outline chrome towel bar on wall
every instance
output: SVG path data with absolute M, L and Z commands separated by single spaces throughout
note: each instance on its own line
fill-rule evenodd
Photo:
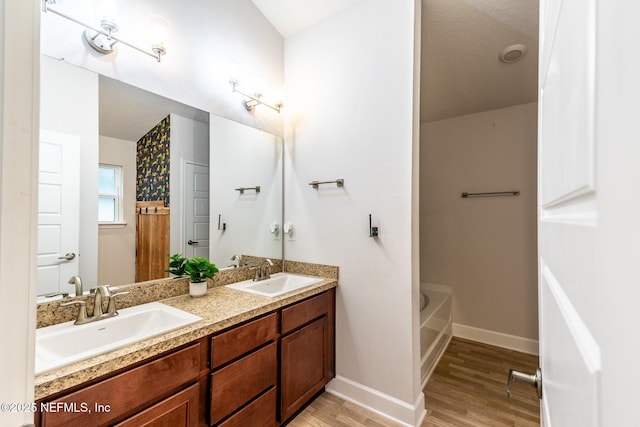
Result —
M 336 179 L 338 180 L 330 181 L 321 181 L 323 182 L 317 181 L 313 181 L 308 184 L 309 185 L 316 189 L 319 188 L 319 185 L 324 184 L 331 184 L 335 183 L 338 187 L 343 187 L 344 185 L 344 179 Z
M 461 198 L 485 197 L 491 197 L 512 196 L 516 196 L 520 195 L 520 190 L 514 190 L 512 191 L 490 192 L 476 192 L 478 193 L 462 192 L 461 194 Z
M 233 189 L 240 192 L 240 194 L 245 194 L 243 193 L 247 190 L 253 190 L 257 193 L 261 192 L 260 191 L 260 186 L 256 186 L 254 187 L 241 187 Z

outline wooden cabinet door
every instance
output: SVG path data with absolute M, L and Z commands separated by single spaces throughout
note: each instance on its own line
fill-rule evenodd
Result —
M 306 403 L 312 397 L 324 387 L 330 363 L 330 346 L 329 323 L 326 315 L 281 339 L 281 421 L 285 421 Z
M 115 427 L 196 427 L 198 423 L 199 397 L 199 384 L 194 384 L 186 389 L 168 398 L 114 426 Z

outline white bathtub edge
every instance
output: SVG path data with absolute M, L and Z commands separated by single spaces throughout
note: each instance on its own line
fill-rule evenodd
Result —
M 441 347 L 439 348 L 437 353 L 434 359 L 434 363 L 430 366 L 422 377 L 422 382 L 421 386 L 423 390 L 424 390 L 431 376 L 432 375 L 445 352 L 448 347 L 453 336 L 450 332 L 446 337 L 445 341 Z M 421 365 L 424 365 L 426 362 L 426 356 L 425 360 L 421 360 Z M 442 338 L 440 337 L 437 339 L 439 340 Z
M 456 323 L 453 323 L 453 336 L 474 341 L 505 348 L 533 355 L 538 355 L 538 341 L 531 339 L 479 328 L 469 326 Z
M 338 375 L 328 383 L 325 389 L 328 392 L 344 400 L 376 413 L 400 424 L 406 427 L 411 427 L 420 426 L 426 415 L 424 393 L 420 393 L 415 403 L 411 404 L 396 398 L 380 391 Z

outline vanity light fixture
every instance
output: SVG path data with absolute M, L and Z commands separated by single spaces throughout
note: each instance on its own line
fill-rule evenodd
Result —
M 243 105 L 247 111 L 253 111 L 254 108 L 259 105 L 263 105 L 279 113 L 283 105 L 280 101 L 274 105 L 269 104 L 263 101 L 262 102 L 263 93 L 255 93 L 254 96 L 244 93 L 236 88 L 239 84 L 238 80 L 232 78 L 229 82 L 232 87 L 232 92 L 237 93 L 249 99 L 243 101 Z
M 157 60 L 157 62 L 161 62 L 162 55 L 166 54 L 165 44 L 161 41 L 154 40 L 150 51 L 143 49 L 112 35 L 118 31 L 118 26 L 113 17 L 109 17 L 103 16 L 100 21 L 100 29 L 82 22 L 50 7 L 51 5 L 56 4 L 56 0 L 42 0 L 42 11 L 46 13 L 49 12 L 85 27 L 83 34 L 84 38 L 91 47 L 98 52 L 105 54 L 112 53 L 115 49 L 115 44 L 120 43 L 149 56 Z

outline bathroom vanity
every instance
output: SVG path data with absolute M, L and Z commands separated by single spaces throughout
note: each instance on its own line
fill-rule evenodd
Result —
M 44 427 L 57 426 L 236 426 L 277 426 L 286 421 L 314 397 L 334 375 L 335 288 L 337 280 L 327 279 L 313 286 L 275 298 L 266 298 L 223 287 L 210 289 L 205 298 L 175 297 L 162 302 L 202 317 L 202 321 L 158 337 L 41 375 L 36 377 L 37 425 Z

